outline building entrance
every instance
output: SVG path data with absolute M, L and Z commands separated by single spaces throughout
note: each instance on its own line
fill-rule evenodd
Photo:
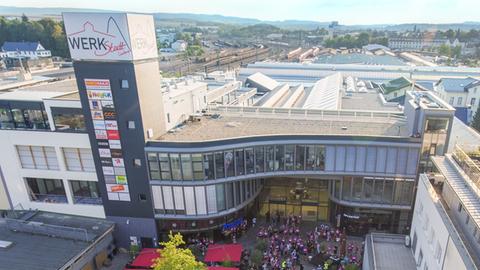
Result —
M 266 216 L 269 213 L 272 218 L 277 216 L 277 212 L 282 217 L 293 215 L 302 216 L 303 220 L 312 221 L 327 221 L 329 213 L 329 197 L 328 186 L 329 180 L 320 179 L 294 178 L 271 178 L 265 180 L 264 188 L 260 196 L 260 204 L 261 202 L 260 215 Z

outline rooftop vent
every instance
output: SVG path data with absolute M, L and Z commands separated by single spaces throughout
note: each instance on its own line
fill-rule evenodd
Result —
M 0 240 L 0 249 L 6 249 L 10 247 L 12 244 L 13 246 L 13 242 L 8 241 L 4 241 Z
M 344 126 L 340 129 L 344 130 L 348 130 L 348 127 Z

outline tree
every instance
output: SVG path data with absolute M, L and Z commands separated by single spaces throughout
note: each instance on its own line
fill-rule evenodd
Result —
M 190 249 L 184 248 L 179 247 L 185 244 L 185 243 L 181 234 L 180 233 L 174 234 L 170 231 L 169 237 L 169 241 L 160 243 L 164 248 L 160 251 L 161 255 L 156 261 L 154 265 L 154 270 L 205 270 L 206 268 L 202 262 L 196 261 L 195 257 Z
M 445 44 L 443 44 L 439 46 L 438 51 L 439 54 L 442 55 L 450 57 L 452 52 L 451 51 L 451 47 Z
M 480 132 L 480 107 L 479 107 L 476 112 L 471 123 L 471 127 Z

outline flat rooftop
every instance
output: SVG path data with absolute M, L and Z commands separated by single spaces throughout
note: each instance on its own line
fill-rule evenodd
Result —
M 398 106 L 387 106 L 383 104 L 379 96 L 379 93 L 375 90 L 371 90 L 368 92 L 363 93 L 361 92 L 351 92 L 349 96 L 343 95 L 341 103 L 341 109 L 348 110 L 367 110 L 382 111 L 397 112 L 401 112 Z
M 18 212 L 18 220 L 26 222 L 32 222 L 40 226 L 42 223 L 50 225 L 48 233 L 55 234 L 55 229 L 60 228 L 55 226 L 71 227 L 79 229 L 84 229 L 92 239 L 88 241 L 82 241 L 70 239 L 63 237 L 53 237 L 43 234 L 38 233 L 22 232 L 21 230 L 13 231 L 7 224 L 7 219 L 0 219 L 0 240 L 5 241 L 12 242 L 12 245 L 7 248 L 0 248 L 0 269 L 21 270 L 27 269 L 32 270 L 59 269 L 92 245 L 93 240 L 103 235 L 109 230 L 113 229 L 114 224 L 105 220 L 58 214 L 43 212 L 35 212 L 27 211 L 25 212 Z
M 159 141 L 184 142 L 190 142 L 207 141 L 256 136 L 281 135 L 336 135 L 384 137 L 409 137 L 408 130 L 404 119 L 397 115 L 390 115 L 387 113 L 379 113 L 378 117 L 371 113 L 366 113 L 362 116 L 355 116 L 350 112 L 346 115 L 338 116 L 339 112 L 335 111 L 324 112 L 323 116 L 321 115 L 322 111 L 317 111 L 307 110 L 307 119 L 305 119 L 305 110 L 297 109 L 290 110 L 290 115 L 287 115 L 288 109 L 270 108 L 262 108 L 252 113 L 222 112 L 219 117 L 204 116 L 199 117 L 199 121 L 188 122 L 184 125 L 174 129 L 158 138 Z M 278 112 L 286 112 L 283 115 Z M 275 110 L 276 114 L 270 111 Z M 327 114 L 332 112 L 332 116 Z M 312 115 L 308 116 L 309 111 Z
M 411 249 L 405 246 L 405 235 L 372 233 L 372 234 L 367 235 L 365 242 L 365 256 L 368 256 L 369 265 L 363 265 L 364 269 L 371 270 L 416 270 L 416 264 Z

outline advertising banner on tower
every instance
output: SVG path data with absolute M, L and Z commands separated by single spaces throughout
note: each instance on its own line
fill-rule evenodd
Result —
M 77 60 L 87 60 L 100 61 L 109 60 L 128 61 L 153 58 L 158 57 L 154 23 L 152 15 L 120 13 L 68 13 L 63 13 L 63 17 L 65 26 L 68 45 L 72 59 Z M 101 84 L 101 82 L 91 82 Z

